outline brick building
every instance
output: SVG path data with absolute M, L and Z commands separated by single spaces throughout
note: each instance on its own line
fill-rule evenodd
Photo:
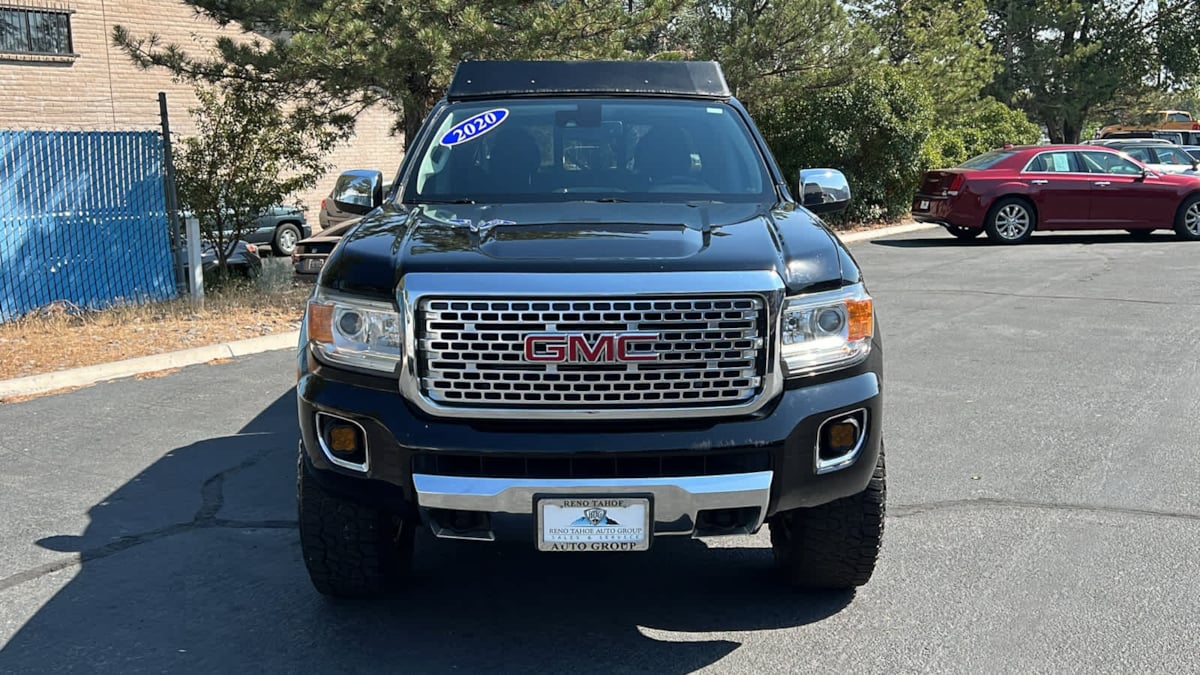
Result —
M 159 35 L 164 43 L 178 43 L 191 50 L 202 51 L 219 35 L 243 35 L 238 27 L 221 28 L 202 17 L 179 0 L 0 0 L 0 129 L 63 129 L 70 130 L 159 129 L 157 92 L 166 91 L 173 133 L 188 134 L 193 130 L 187 110 L 196 103 L 189 84 L 173 82 L 169 74 L 161 69 L 142 70 L 134 66 L 127 56 L 109 43 L 113 25 L 124 25 L 135 36 Z M 360 117 L 353 140 L 333 153 L 330 159 L 334 167 L 314 190 L 300 196 L 315 230 L 320 199 L 329 193 L 338 171 L 353 168 L 379 169 L 389 176 L 396 170 L 402 155 L 402 137 L 388 134 L 395 118 L 383 108 L 368 111 Z

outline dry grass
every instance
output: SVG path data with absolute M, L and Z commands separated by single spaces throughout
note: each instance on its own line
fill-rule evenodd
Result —
M 305 299 L 311 291 L 311 285 L 292 283 L 289 261 L 285 259 L 266 259 L 261 279 L 208 294 L 203 309 L 193 309 L 187 300 L 177 300 L 165 303 L 122 306 L 100 311 L 80 312 L 67 305 L 54 305 L 20 319 L 0 325 L 0 380 L 161 353 L 294 330 L 299 327 Z

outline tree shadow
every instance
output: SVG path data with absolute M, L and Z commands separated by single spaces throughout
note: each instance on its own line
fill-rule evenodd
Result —
M 1144 238 L 1136 238 L 1124 232 L 1078 234 L 1050 233 L 1038 233 L 1025 243 L 1015 246 L 1019 248 L 1073 244 L 1091 245 L 1098 244 L 1153 244 L 1179 240 L 1173 232 L 1164 230 L 1155 232 Z M 948 234 L 942 237 L 898 238 L 883 238 L 870 241 L 871 245 L 898 248 L 968 248 L 987 247 L 1004 248 L 1010 245 L 993 242 L 984 235 L 972 240 L 961 240 Z
M 89 510 L 90 524 L 82 536 L 51 536 L 38 540 L 45 548 L 82 554 L 75 576 L 29 617 L 0 654 L 0 672 L 191 670 L 347 671 L 476 672 L 484 670 L 685 673 L 713 664 L 741 646 L 736 636 L 687 635 L 788 628 L 817 622 L 839 612 L 853 600 L 853 593 L 802 593 L 784 589 L 771 574 L 770 549 L 752 546 L 711 548 L 696 540 L 661 540 L 646 554 L 576 555 L 539 554 L 528 545 L 436 541 L 422 534 L 410 585 L 397 595 L 356 602 L 327 600 L 313 590 L 304 571 L 294 519 L 296 437 L 294 392 L 289 391 L 263 410 L 235 436 L 205 440 L 173 450 Z M 48 581 L 51 572 L 32 570 L 0 581 L 0 589 Z

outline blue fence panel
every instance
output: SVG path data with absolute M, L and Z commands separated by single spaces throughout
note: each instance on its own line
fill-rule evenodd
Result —
M 163 145 L 158 132 L 69 132 L 0 130 L 0 322 L 11 320 L 46 305 L 63 300 L 86 308 L 102 308 L 116 303 L 158 301 L 176 296 L 167 212 L 163 188 Z

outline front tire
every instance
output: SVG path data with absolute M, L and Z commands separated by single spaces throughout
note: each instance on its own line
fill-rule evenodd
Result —
M 886 474 L 882 447 L 874 473 L 867 487 L 863 492 L 816 507 L 797 509 L 776 514 L 769 523 L 772 546 L 777 566 L 786 580 L 795 586 L 817 589 L 848 589 L 866 584 L 872 576 L 882 544 L 886 501 Z
M 1036 227 L 1036 216 L 1031 205 L 1022 199 L 1010 197 L 999 200 L 989 212 L 985 221 L 985 230 L 992 241 L 1005 244 L 1017 244 L 1026 242 L 1030 239 Z
M 1175 229 L 1178 236 L 1182 239 L 1192 241 L 1200 240 L 1200 195 L 1193 195 L 1184 200 L 1179 209 L 1176 216 Z
M 325 490 L 314 478 L 301 455 L 298 461 L 297 492 L 299 531 L 302 555 L 313 586 L 322 594 L 335 597 L 360 597 L 389 592 L 398 588 L 410 569 L 415 529 L 413 525 L 394 514 L 335 495 Z

